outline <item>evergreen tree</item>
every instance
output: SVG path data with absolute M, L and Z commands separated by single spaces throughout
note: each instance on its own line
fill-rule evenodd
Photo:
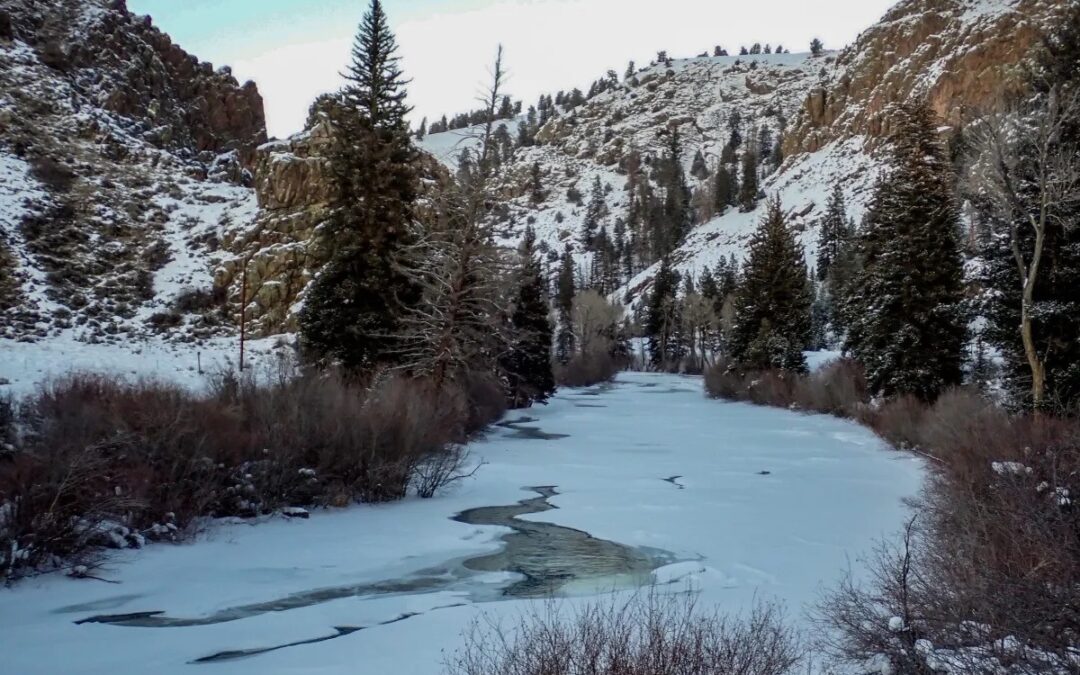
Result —
M 815 37 L 811 42 L 810 48 L 812 56 L 816 57 L 820 56 L 824 50 L 824 46 L 821 40 Z
M 709 170 L 701 150 L 698 150 L 695 154 L 691 168 L 691 175 L 700 180 L 703 180 L 709 176 Z
M 806 370 L 804 352 L 811 338 L 811 307 L 813 300 L 804 256 L 792 230 L 787 226 L 779 197 L 768 201 L 768 210 L 748 244 L 748 255 L 735 301 L 735 324 L 732 331 L 730 349 L 733 360 L 738 367 L 750 370 L 781 369 L 802 372 Z
M 724 213 L 734 200 L 734 187 L 731 174 L 724 164 L 718 165 L 713 177 L 712 186 L 712 204 L 713 212 L 719 215 Z
M 594 250 L 595 239 L 602 220 L 605 216 L 607 211 L 603 186 L 600 180 L 599 176 L 595 176 L 591 189 L 589 202 L 587 206 L 582 228 L 581 241 L 586 250 Z
M 379 0 L 373 0 L 356 37 L 340 105 L 334 107 L 331 121 L 335 129 L 335 142 L 329 163 L 341 201 L 328 233 L 335 256 L 320 273 L 307 294 L 300 318 L 301 346 L 308 357 L 322 364 L 336 362 L 351 370 L 367 370 L 393 359 L 403 306 L 416 302 L 420 291 L 399 270 L 396 263 L 413 238 L 413 209 L 419 183 L 414 167 L 415 154 L 405 118 L 410 109 L 406 104 L 406 82 L 398 65 L 397 46 Z
M 835 184 L 826 206 L 826 211 L 819 225 L 819 239 L 817 263 L 817 277 L 819 281 L 825 281 L 828 277 L 832 264 L 841 256 L 841 248 L 845 245 L 848 235 L 846 208 L 843 194 L 840 184 Z
M 745 212 L 753 211 L 756 207 L 759 193 L 758 168 L 758 159 L 756 151 L 750 147 L 743 153 L 742 168 L 742 177 L 739 192 L 739 201 L 740 211 Z
M 878 184 L 858 245 L 862 264 L 845 311 L 849 322 L 845 348 L 866 368 L 868 383 L 874 393 L 888 396 L 910 394 L 931 401 L 946 388 L 960 383 L 967 322 L 963 306 L 963 274 L 958 242 L 958 214 L 952 190 L 953 180 L 946 151 L 938 138 L 935 116 L 926 102 L 898 105 L 892 142 L 892 172 Z
M 677 298 L 679 279 L 678 273 L 671 269 L 669 258 L 663 257 L 647 302 L 645 326 L 650 365 L 654 370 L 667 370 L 677 366 L 681 355 L 679 343 L 679 326 L 681 322 Z
M 528 227 L 519 250 L 520 266 L 517 273 L 517 287 L 511 315 L 512 337 L 511 348 L 502 360 L 502 368 L 507 377 L 510 391 L 510 400 L 517 407 L 523 407 L 535 402 L 544 402 L 555 392 L 555 386 L 551 363 L 553 338 L 542 268 L 536 252 L 536 236 L 532 228 Z
M 657 215 L 655 241 L 656 251 L 661 257 L 671 252 L 689 232 L 691 224 L 691 192 L 682 165 L 682 150 L 681 137 L 678 127 L 673 127 L 667 135 L 667 149 L 659 164 L 657 175 L 658 183 L 665 190 L 662 212 Z
M 576 267 L 570 246 L 567 244 L 562 255 L 557 279 L 556 298 L 556 307 L 559 325 L 556 340 L 556 358 L 558 362 L 565 365 L 575 353 L 575 341 L 572 318 L 573 303 L 576 292 Z

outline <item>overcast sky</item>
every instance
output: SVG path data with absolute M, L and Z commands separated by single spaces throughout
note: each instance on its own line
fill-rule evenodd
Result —
M 820 37 L 828 48 L 842 48 L 879 18 L 896 0 L 491 0 L 383 0 L 400 43 L 405 72 L 413 81 L 408 92 L 417 119 L 471 109 L 499 42 L 505 45 L 510 94 L 531 104 L 540 93 L 582 87 L 612 68 L 622 75 L 629 59 L 645 65 L 663 48 L 673 57 L 693 56 L 720 44 L 730 50 L 756 42 L 782 44 L 793 52 L 806 51 L 812 37 Z M 369 0 L 127 0 L 130 11 L 153 16 L 156 25 L 171 35 L 182 47 L 217 66 L 231 65 L 238 80 L 255 79 L 265 100 L 270 135 L 286 136 L 301 129 L 310 103 L 318 94 L 338 88 L 353 35 Z

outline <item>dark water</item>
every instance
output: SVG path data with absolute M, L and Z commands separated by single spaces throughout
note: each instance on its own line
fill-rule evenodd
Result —
M 76 624 L 101 623 L 122 626 L 160 628 L 202 626 L 230 622 L 263 614 L 307 607 L 343 598 L 417 594 L 448 590 L 468 590 L 473 601 L 487 601 L 499 597 L 545 597 L 567 592 L 600 592 L 614 588 L 648 584 L 651 570 L 670 562 L 673 558 L 662 551 L 639 549 L 594 537 L 582 531 L 549 523 L 520 520 L 519 516 L 547 511 L 556 508 L 547 501 L 558 492 L 554 486 L 528 488 L 538 495 L 512 505 L 475 508 L 457 515 L 453 520 L 474 525 L 496 525 L 510 528 L 512 532 L 503 536 L 504 548 L 499 552 L 427 569 L 404 578 L 316 589 L 261 602 L 231 607 L 199 617 L 172 617 L 162 610 L 117 614 L 94 615 L 80 620 Z M 524 578 L 505 587 L 493 596 L 490 587 L 478 586 L 473 579 L 477 572 L 503 572 L 519 573 Z M 107 600 L 96 604 L 59 608 L 56 613 L 70 613 L 108 606 Z M 362 628 L 339 628 L 339 634 L 320 639 L 331 639 Z
M 502 537 L 506 545 L 501 552 L 465 561 L 467 569 L 486 572 L 508 571 L 520 574 L 525 578 L 504 589 L 504 595 L 516 597 L 548 597 L 564 591 L 572 584 L 593 584 L 597 590 L 619 586 L 647 584 L 654 569 L 671 561 L 671 557 L 663 552 L 638 549 L 595 537 L 586 532 L 549 523 L 521 520 L 518 516 L 543 512 L 556 508 L 547 501 L 558 493 L 553 486 L 529 488 L 539 495 L 510 506 L 484 507 L 464 511 L 454 519 L 460 522 L 478 525 L 499 525 L 509 527 L 514 531 Z

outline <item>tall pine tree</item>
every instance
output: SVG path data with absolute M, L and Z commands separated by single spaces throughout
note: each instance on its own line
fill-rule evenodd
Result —
M 768 210 L 751 239 L 740 285 L 735 297 L 735 320 L 729 346 L 732 359 L 737 367 L 748 370 L 782 369 L 800 372 L 807 370 L 803 352 L 811 339 L 811 309 L 813 294 L 807 282 L 807 269 L 803 253 L 786 221 L 781 203 L 777 197 L 768 201 Z
M 858 245 L 862 268 L 857 274 L 845 313 L 849 321 L 845 349 L 865 367 L 872 392 L 887 396 L 907 394 L 933 401 L 945 388 L 961 383 L 966 327 L 962 265 L 958 242 L 958 214 L 953 193 L 954 179 L 945 147 L 937 136 L 935 115 L 926 102 L 902 104 L 895 109 L 891 172 L 878 184 Z
M 828 200 L 825 213 L 819 225 L 819 240 L 817 262 L 817 275 L 818 281 L 825 281 L 828 277 L 832 264 L 840 258 L 842 249 L 846 242 L 849 233 L 844 198 L 840 184 L 835 184 Z
M 681 319 L 677 297 L 679 284 L 679 274 L 671 269 L 669 259 L 664 256 L 653 283 L 646 310 L 645 329 L 650 365 L 654 370 L 669 370 L 678 366 L 681 358 L 681 347 L 679 343 L 679 337 Z
M 407 83 L 399 67 L 396 42 L 379 0 L 372 0 L 355 40 L 340 105 L 331 106 L 331 118 L 336 138 L 329 162 L 340 200 L 328 234 L 328 246 L 336 253 L 311 286 L 300 317 L 301 345 L 308 357 L 322 364 L 336 362 L 351 370 L 369 370 L 394 359 L 403 307 L 418 300 L 419 291 L 398 268 L 400 254 L 413 241 L 414 205 L 419 184 L 414 165 L 415 155 L 405 117 L 410 109 L 405 103 Z
M 536 250 L 535 232 L 529 226 L 519 249 L 520 266 L 517 272 L 517 286 L 511 317 L 512 334 L 510 350 L 503 359 L 503 370 L 507 377 L 510 390 L 510 401 L 517 407 L 524 407 L 534 402 L 544 402 L 554 393 L 555 387 L 551 363 L 553 338 L 543 272 Z
M 564 365 L 572 358 L 576 350 L 576 341 L 574 336 L 572 316 L 574 299 L 576 292 L 576 266 L 570 245 L 567 243 L 561 258 L 556 283 L 556 307 L 558 318 L 558 327 L 556 339 L 556 360 Z

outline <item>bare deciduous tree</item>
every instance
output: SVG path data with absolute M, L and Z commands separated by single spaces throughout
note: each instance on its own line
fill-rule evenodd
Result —
M 1079 147 L 1061 141 L 1064 126 L 1080 117 L 1080 92 L 1065 93 L 1052 86 L 1047 94 L 1038 96 L 1008 111 L 990 115 L 976 133 L 977 158 L 970 176 L 974 190 L 985 198 L 997 219 L 1004 223 L 1020 280 L 1022 301 L 1020 330 L 1025 354 L 1032 377 L 1032 397 L 1036 410 L 1044 405 L 1046 394 L 1046 353 L 1040 353 L 1036 325 L 1038 306 L 1036 287 L 1040 278 L 1049 227 L 1071 227 L 1071 217 L 1080 205 L 1080 165 L 1077 161 Z M 1025 244 L 1029 237 L 1034 239 L 1029 249 Z
M 491 363 L 506 342 L 502 334 L 506 323 L 500 320 L 504 307 L 502 282 L 507 261 L 494 242 L 488 217 L 491 185 L 495 176 L 495 131 L 496 115 L 506 77 L 500 46 L 491 77 L 491 82 L 483 97 L 486 122 L 476 130 L 475 162 L 459 178 L 459 184 L 447 187 L 443 196 L 440 223 L 410 248 L 405 272 L 422 289 L 423 301 L 409 309 L 404 320 L 405 336 L 404 366 L 413 371 L 430 376 L 437 389 L 479 362 Z

